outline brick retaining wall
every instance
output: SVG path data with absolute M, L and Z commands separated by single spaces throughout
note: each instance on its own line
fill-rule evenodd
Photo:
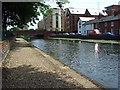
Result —
M 4 60 L 5 57 L 9 51 L 12 46 L 13 43 L 15 39 L 15 37 L 12 37 L 8 39 L 1 42 L 0 45 L 0 60 Z

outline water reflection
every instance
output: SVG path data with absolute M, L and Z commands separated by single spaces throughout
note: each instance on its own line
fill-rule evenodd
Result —
M 71 41 L 53 40 L 41 40 L 37 39 L 32 41 L 33 44 L 44 51 L 58 59 L 62 62 L 68 65 L 77 71 L 81 72 L 92 79 L 97 81 L 107 87 L 114 88 L 118 87 L 118 59 L 119 49 L 119 45 L 109 44 L 92 43 L 76 41 L 69 40 Z
M 95 52 L 98 52 L 98 48 L 99 44 L 97 43 L 95 43 Z
M 99 45 L 98 43 L 95 43 L 95 58 L 99 58 L 98 57 Z

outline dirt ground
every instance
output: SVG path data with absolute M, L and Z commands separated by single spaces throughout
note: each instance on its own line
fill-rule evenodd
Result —
M 10 52 L 8 54 L 6 58 L 2 63 L 2 87 L 5 88 L 61 88 L 78 89 L 78 90 L 84 88 L 95 88 L 100 89 L 100 86 L 94 82 L 93 82 L 81 74 L 76 72 L 55 59 L 50 56 L 46 54 L 40 50 L 32 46 L 22 38 L 16 38 L 16 40 L 14 43 L 14 45 Z

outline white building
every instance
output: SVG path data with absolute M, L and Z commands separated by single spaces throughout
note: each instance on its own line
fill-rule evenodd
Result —
M 65 28 L 64 23 L 65 23 L 64 18 L 65 17 L 64 14 L 63 10 L 62 10 L 59 8 L 51 8 L 51 12 L 48 12 L 48 14 L 44 16 L 44 21 L 43 19 L 44 23 L 44 29 L 48 31 L 64 31 L 64 26 Z
M 79 17 L 78 23 L 77 27 L 78 25 L 78 33 L 81 33 L 81 35 L 87 35 L 87 30 L 91 30 L 94 29 L 94 25 L 92 24 L 86 24 L 86 22 L 92 20 L 96 18 L 92 17 Z
M 57 8 L 53 8 L 52 17 L 52 27 L 53 31 L 61 31 L 61 9 Z

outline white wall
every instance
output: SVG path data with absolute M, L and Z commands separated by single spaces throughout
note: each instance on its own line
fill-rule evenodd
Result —
M 79 26 L 79 22 L 81 22 L 81 20 L 79 20 L 78 23 L 78 33 L 81 33 L 81 35 L 87 35 L 88 30 L 93 30 L 94 28 L 94 24 L 86 24 L 88 25 L 84 24 L 82 26 L 83 21 L 81 24 L 81 28 L 79 28 L 80 24 Z
M 78 28 L 78 33 L 81 33 L 82 35 L 82 22 L 79 18 L 78 24 L 77 22 L 78 26 L 77 24 Z M 80 27 L 81 25 L 81 29 Z
M 94 28 L 94 24 L 87 24 L 86 26 L 85 24 L 84 31 L 84 35 L 87 35 L 88 30 L 93 30 Z
M 52 27 L 53 31 L 56 31 L 56 14 L 57 12 L 59 16 L 58 17 L 58 31 L 61 31 L 61 10 L 58 8 L 54 9 L 53 7 L 52 20 Z

